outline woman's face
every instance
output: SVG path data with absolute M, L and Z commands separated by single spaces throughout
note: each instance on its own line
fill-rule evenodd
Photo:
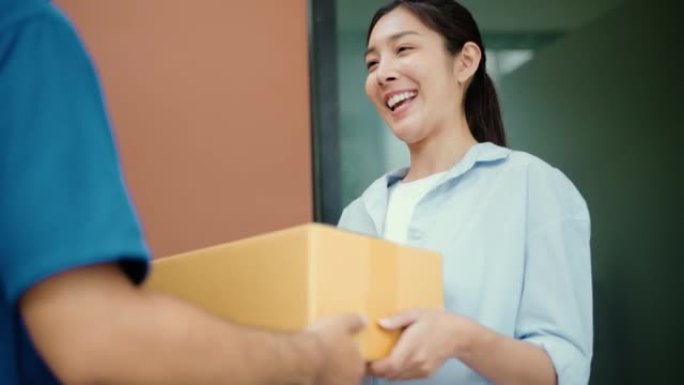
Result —
M 368 70 L 365 87 L 367 95 L 396 136 L 409 145 L 423 140 L 448 126 L 451 119 L 457 117 L 462 104 L 462 89 L 456 78 L 455 59 L 446 49 L 445 42 L 441 35 L 425 26 L 420 20 L 409 11 L 400 6 L 381 18 L 374 27 L 371 33 L 365 58 Z

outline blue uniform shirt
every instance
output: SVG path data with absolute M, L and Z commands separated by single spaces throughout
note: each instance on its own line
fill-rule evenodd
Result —
M 481 143 L 472 147 L 460 161 L 417 204 L 407 230 L 407 244 L 437 251 L 443 255 L 443 276 L 446 311 L 466 316 L 502 334 L 538 345 L 548 353 L 556 369 L 560 385 L 587 385 L 592 354 L 592 307 L 590 245 L 590 220 L 586 204 L 577 190 L 561 172 L 529 154 L 509 150 L 490 143 Z M 403 169 L 382 176 L 344 210 L 338 226 L 346 229 L 378 237 L 383 233 L 388 197 L 388 187 L 404 177 L 408 170 Z M 414 382 L 422 384 L 488 384 L 486 380 L 457 360 L 452 358 L 430 379 Z M 387 383 L 376 378 L 375 383 Z
M 148 254 L 137 219 L 130 204 L 123 182 L 98 81 L 90 60 L 69 21 L 47 0 L 0 0 L 0 381 L 4 384 L 48 384 L 57 382 L 32 345 L 18 313 L 18 300 L 31 287 L 46 278 L 69 269 L 99 263 L 118 262 L 134 282 L 141 282 L 146 271 Z

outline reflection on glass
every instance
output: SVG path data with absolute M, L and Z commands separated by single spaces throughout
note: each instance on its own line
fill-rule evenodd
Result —
M 487 62 L 487 71 L 494 82 L 498 84 L 499 79 L 511 73 L 533 59 L 534 53 L 533 49 L 502 49 L 500 50 L 486 50 Z

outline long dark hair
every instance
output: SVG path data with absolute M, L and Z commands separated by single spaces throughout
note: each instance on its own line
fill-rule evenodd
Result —
M 486 72 L 486 55 L 480 32 L 477 25 L 469 11 L 454 0 L 395 0 L 376 11 L 369 26 L 367 37 L 368 43 L 372 31 L 377 22 L 385 15 L 399 6 L 403 7 L 415 15 L 429 28 L 440 34 L 445 39 L 447 51 L 453 55 L 458 54 L 466 42 L 472 42 L 478 45 L 482 53 L 481 61 L 466 92 L 465 99 L 465 108 L 466 118 L 473 136 L 479 143 L 489 141 L 502 146 L 506 146 L 506 139 L 497 96 L 492 80 Z

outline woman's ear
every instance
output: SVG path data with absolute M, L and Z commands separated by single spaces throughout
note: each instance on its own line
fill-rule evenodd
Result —
M 482 53 L 478 45 L 472 42 L 466 42 L 459 53 L 457 55 L 454 62 L 454 70 L 457 81 L 461 84 L 466 84 L 472 78 L 479 67 L 482 55 Z

